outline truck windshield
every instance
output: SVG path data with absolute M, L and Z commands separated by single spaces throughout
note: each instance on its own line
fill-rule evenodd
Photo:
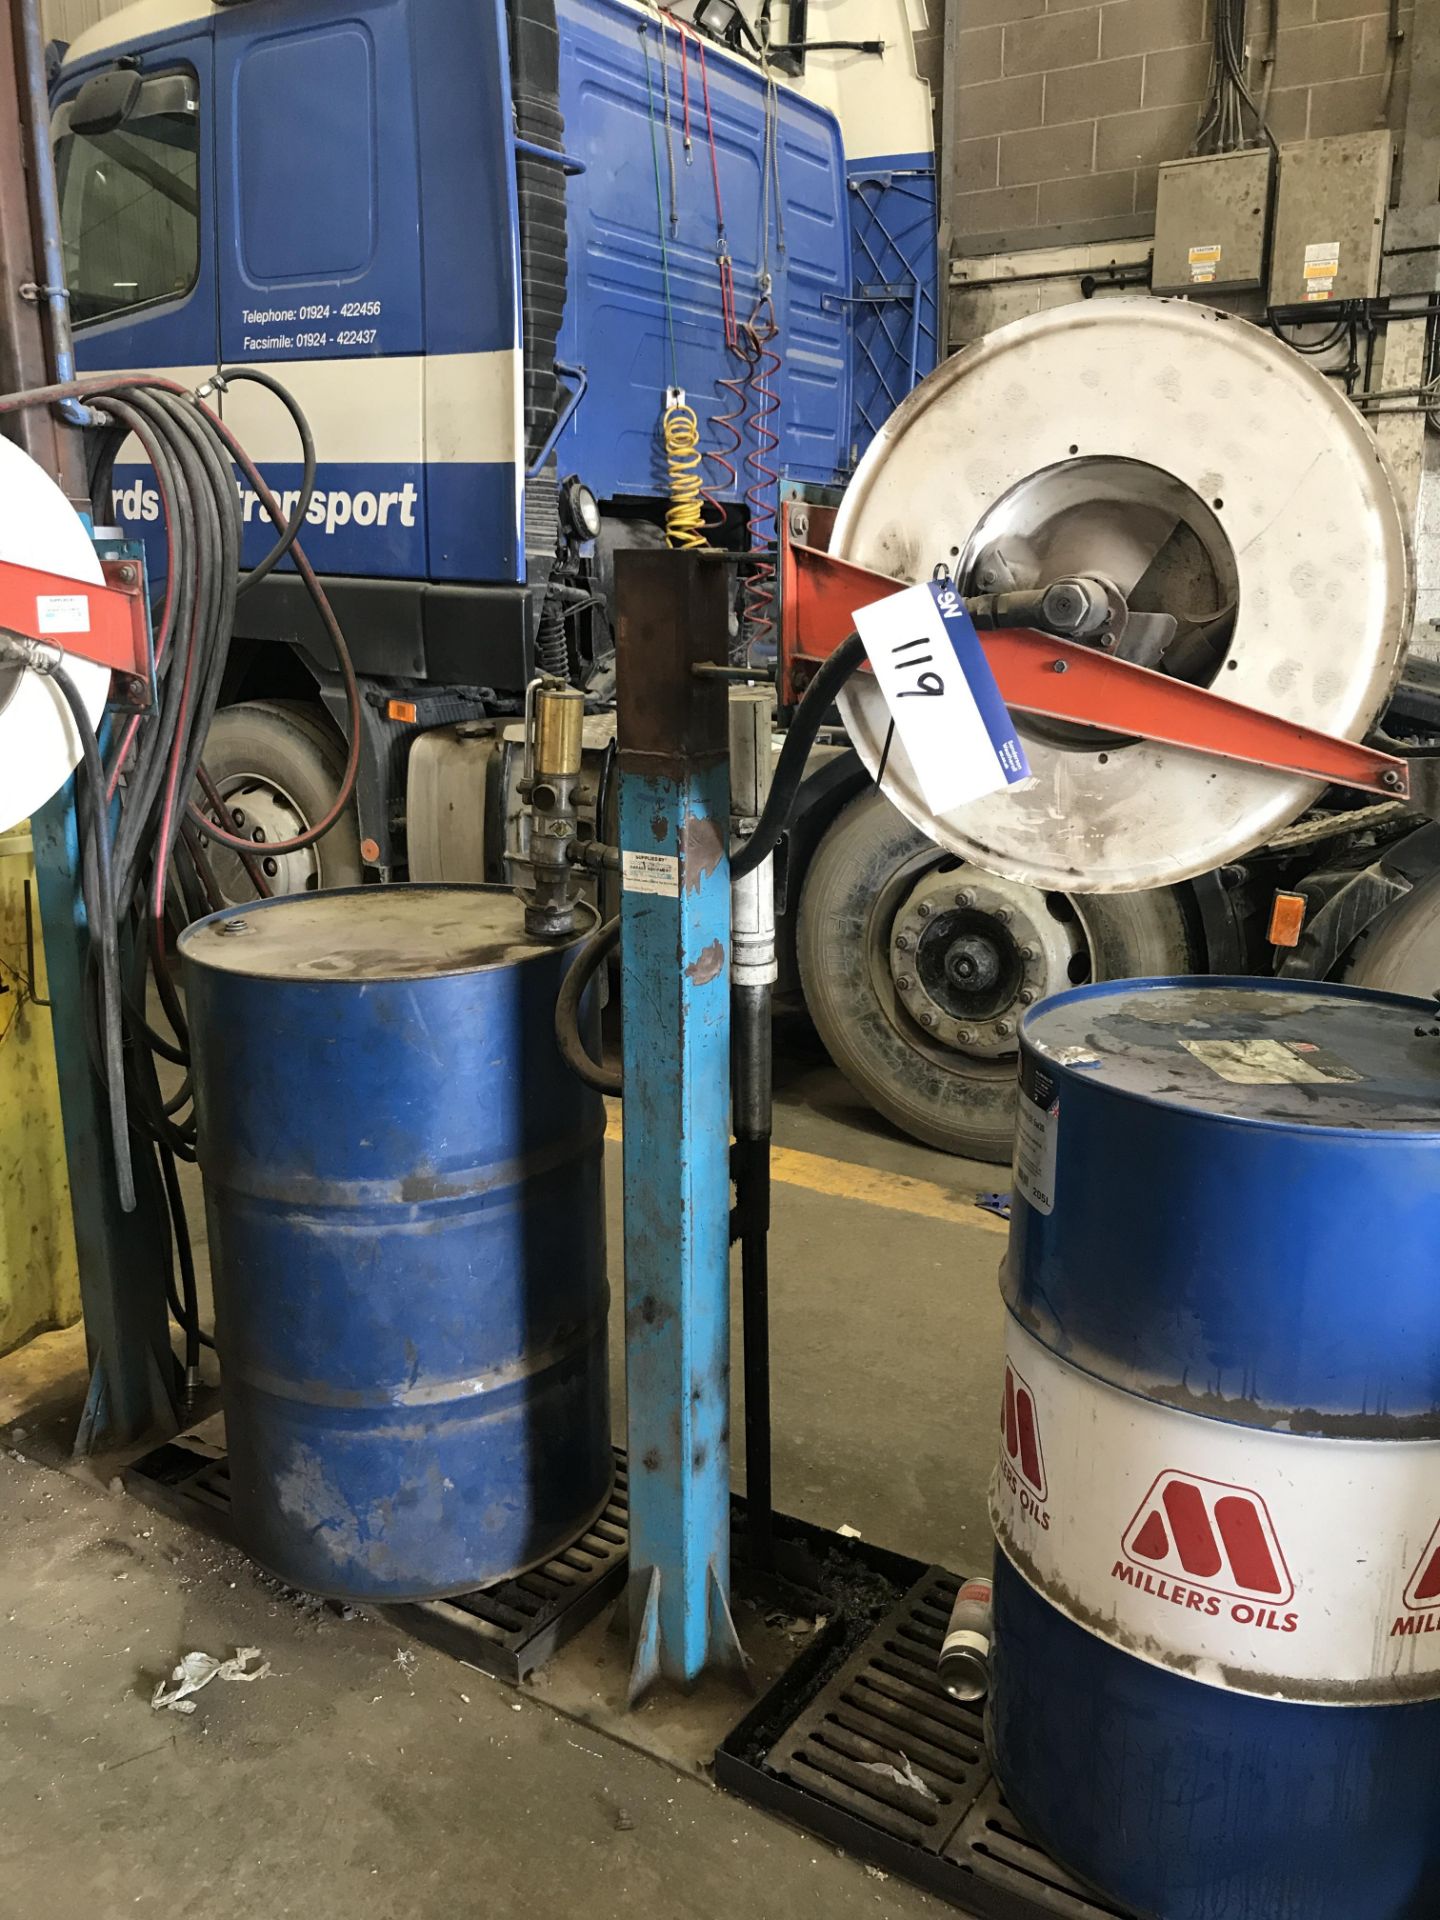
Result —
M 70 128 L 68 103 L 58 107 L 53 122 L 67 276 L 76 327 L 185 295 L 195 283 L 199 258 L 199 129 L 193 81 L 179 73 L 146 81 L 133 112 L 112 131 L 81 133 Z

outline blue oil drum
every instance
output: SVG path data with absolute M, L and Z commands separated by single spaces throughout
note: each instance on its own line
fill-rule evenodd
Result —
M 1288 980 L 1125 980 L 1079 989 L 1042 1004 L 1024 1022 L 1012 1231 L 1002 1285 L 1007 1309 L 1000 1457 L 990 1499 L 997 1540 L 990 1740 L 996 1774 L 1017 1817 L 1067 1868 L 1113 1903 L 1148 1920 L 1436 1920 L 1440 1896 L 1440 1020 L 1427 1002 Z
M 573 950 L 528 943 L 519 905 L 505 889 L 415 885 L 302 894 L 222 912 L 192 926 L 182 939 L 235 1528 L 241 1545 L 267 1570 L 307 1592 L 374 1602 L 445 1596 L 493 1582 L 548 1559 L 592 1523 L 611 1491 L 603 1173 L 604 1104 L 566 1069 L 553 1039 L 553 1006 Z

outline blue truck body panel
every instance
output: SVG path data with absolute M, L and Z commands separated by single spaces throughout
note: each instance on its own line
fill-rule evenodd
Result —
M 199 89 L 200 270 L 188 294 L 77 330 L 80 369 L 199 369 L 245 361 L 268 365 L 295 393 L 315 426 L 321 468 L 304 541 L 322 573 L 389 580 L 507 583 L 525 580 L 520 237 L 507 14 L 502 0 L 254 0 L 175 34 L 115 45 L 63 71 L 55 101 L 70 99 L 87 76 L 131 55 L 145 74 L 188 68 Z M 665 497 L 658 422 L 672 374 L 660 247 L 668 250 L 678 371 L 704 423 L 720 406 L 716 379 L 744 371 L 724 346 L 712 181 L 696 41 L 687 44 L 693 148 L 685 164 L 680 36 L 669 28 L 662 70 L 659 20 L 622 0 L 560 0 L 560 98 L 568 147 L 587 167 L 568 184 L 569 290 L 558 358 L 586 367 L 589 386 L 556 448 L 561 473 L 578 472 L 601 499 Z M 831 481 L 848 458 L 850 242 L 842 144 L 835 117 L 786 88 L 777 89 L 782 213 L 770 206 L 770 255 L 783 358 L 774 467 L 794 480 Z M 755 302 L 761 269 L 766 85 L 757 69 L 711 45 L 706 56 L 726 217 L 742 319 Z M 116 468 L 117 518 L 151 543 L 152 568 L 163 568 L 158 496 L 148 466 L 127 456 Z M 257 455 L 276 492 L 298 489 L 301 475 L 276 414 Z M 254 563 L 273 537 L 253 498 L 247 504 L 245 558 Z M 240 392 L 221 401 L 248 443 L 256 399 Z M 671 240 L 664 122 L 667 82 L 677 187 Z M 713 467 L 717 493 L 739 499 L 753 475 L 730 487 Z M 354 363 L 339 386 L 328 364 Z M 658 156 L 667 218 L 655 196 Z
M 857 465 L 882 425 L 915 385 L 935 368 L 939 353 L 939 262 L 937 186 L 933 155 L 921 153 L 854 160 L 847 165 L 854 276 L 851 325 L 852 409 L 850 464 Z
M 592 385 L 557 447 L 563 469 L 578 471 L 602 498 L 665 491 L 657 421 L 665 386 L 682 385 L 703 424 L 730 404 L 717 379 L 743 375 L 743 364 L 725 345 L 717 249 L 716 208 L 697 43 L 667 29 L 663 63 L 659 23 L 614 0 L 561 0 L 561 99 L 568 149 L 588 170 L 571 182 L 570 290 L 560 358 L 587 366 Z M 769 254 L 784 363 L 778 378 L 780 463 L 790 479 L 828 482 L 845 462 L 849 389 L 845 307 L 848 267 L 843 149 L 834 116 L 786 89 L 779 92 L 781 216 L 770 210 Z M 757 298 L 763 259 L 765 96 L 758 72 L 708 46 L 706 68 L 739 317 L 748 318 Z M 674 329 L 673 359 L 668 336 L 662 246 L 668 258 Z M 692 128 L 691 160 L 686 163 L 683 132 L 687 80 Z M 706 474 L 719 498 L 739 497 L 720 472 Z M 671 228 L 670 160 L 674 160 L 674 224 Z

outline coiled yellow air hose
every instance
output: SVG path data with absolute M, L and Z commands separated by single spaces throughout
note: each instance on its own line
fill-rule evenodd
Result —
M 678 389 L 669 390 L 662 420 L 662 432 L 669 486 L 669 499 L 665 522 L 667 541 L 671 549 L 700 549 L 708 544 L 704 528 L 704 506 L 701 473 L 700 428 L 697 416 Z

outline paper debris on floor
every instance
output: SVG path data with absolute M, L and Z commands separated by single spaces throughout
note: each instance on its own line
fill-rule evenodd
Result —
M 915 1769 L 905 1754 L 901 1751 L 897 1756 L 903 1765 L 898 1766 L 884 1762 L 859 1763 L 863 1770 L 874 1772 L 916 1792 L 929 1801 L 937 1801 L 937 1796 Z
M 167 1709 L 189 1715 L 197 1709 L 192 1697 L 218 1676 L 221 1680 L 250 1682 L 268 1676 L 271 1671 L 270 1662 L 262 1662 L 259 1648 L 238 1648 L 233 1657 L 223 1661 L 202 1651 L 186 1653 L 173 1670 L 169 1682 L 158 1681 L 150 1700 L 153 1710 Z

